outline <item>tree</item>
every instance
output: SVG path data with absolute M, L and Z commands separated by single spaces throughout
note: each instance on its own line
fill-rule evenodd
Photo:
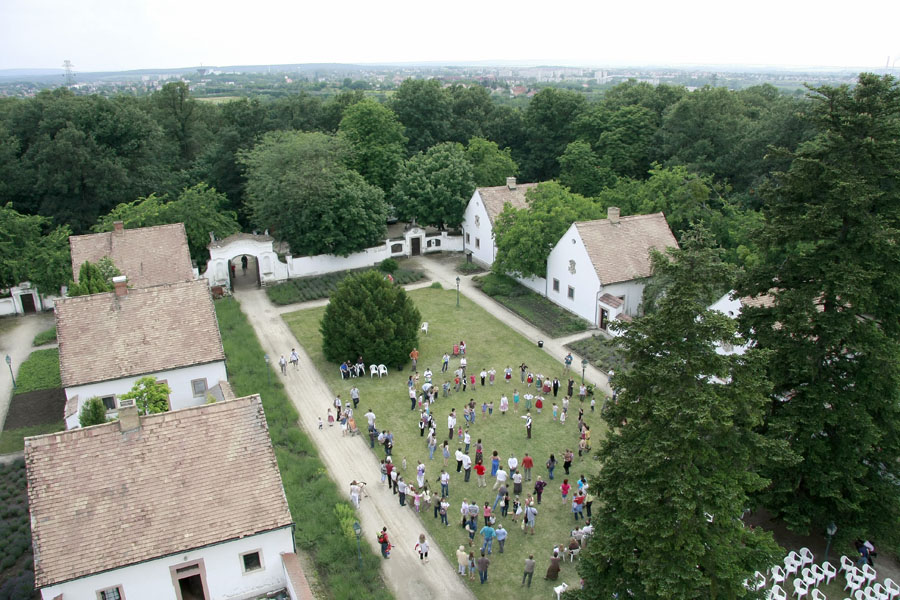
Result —
M 45 293 L 58 292 L 61 287 L 72 278 L 68 238 L 72 231 L 66 226 L 52 227 L 50 219 L 35 215 L 24 215 L 16 211 L 11 204 L 0 206 L 0 287 L 5 288 L 17 285 L 25 281 L 29 281 Z
M 510 149 L 506 148 L 501 150 L 496 143 L 481 137 L 473 137 L 469 141 L 466 151 L 466 157 L 472 166 L 474 181 L 476 186 L 481 187 L 497 186 L 504 185 L 507 177 L 515 176 L 518 171 L 517 163 L 512 159 Z
M 900 324 L 896 316 L 900 293 L 898 233 L 900 222 L 900 86 L 894 77 L 860 74 L 857 86 L 811 88 L 812 107 L 807 117 L 819 133 L 790 154 L 790 169 L 774 174 L 771 184 L 763 189 L 765 222 L 760 236 L 761 260 L 738 288 L 742 295 L 771 295 L 771 305 L 742 310 L 742 329 L 755 337 L 759 351 L 770 351 L 769 376 L 775 386 L 764 431 L 772 439 L 789 440 L 792 450 L 803 459 L 798 466 L 774 464 L 767 474 L 774 483 L 759 498 L 793 529 L 801 532 L 820 531 L 833 521 L 845 535 L 877 538 L 887 545 L 898 543 L 900 460 Z
M 278 131 L 266 134 L 253 149 L 239 154 L 239 160 L 244 167 L 247 180 L 246 195 L 251 217 L 256 225 L 270 230 L 278 239 L 288 242 L 293 253 L 305 255 L 329 254 L 346 255 L 383 242 L 386 229 L 387 208 L 382 190 L 369 184 L 358 174 L 345 166 L 346 149 L 341 139 L 319 133 Z
M 134 400 L 140 414 L 143 415 L 160 413 L 169 411 L 169 397 L 171 390 L 166 383 L 156 381 L 155 377 L 147 376 L 137 380 L 130 391 L 122 395 L 120 399 L 130 400 Z
M 586 103 L 584 96 L 576 92 L 551 88 L 544 88 L 531 99 L 525 113 L 527 159 L 521 165 L 526 181 L 545 181 L 555 178 L 559 172 L 559 158 L 564 152 L 568 144 L 575 140 L 577 132 L 575 124 L 585 107 Z
M 655 116 L 650 109 L 637 106 L 626 106 L 612 110 L 603 104 L 591 106 L 578 120 L 577 125 L 579 139 L 589 143 L 598 157 L 606 161 L 610 168 L 616 175 L 634 178 L 645 178 L 651 163 L 651 154 L 654 150 L 654 137 L 658 128 L 655 122 Z
M 364 177 L 369 184 L 376 186 L 386 193 L 392 189 L 399 168 L 405 158 L 405 146 L 407 141 L 403 134 L 403 127 L 393 112 L 385 106 L 371 99 L 366 99 L 347 108 L 339 127 L 339 132 L 348 142 L 351 150 L 348 165 Z
M 447 91 L 450 101 L 450 108 L 452 116 L 448 134 L 448 140 L 465 144 L 474 137 L 485 135 L 487 125 L 495 109 L 495 105 L 487 89 L 479 85 L 465 85 L 453 84 Z
M 112 231 L 116 221 L 122 221 L 125 228 L 134 228 L 176 223 L 184 223 L 191 258 L 199 264 L 205 264 L 208 257 L 209 233 L 213 232 L 219 240 L 241 230 L 235 214 L 226 208 L 228 202 L 224 195 L 209 187 L 203 182 L 192 187 L 184 189 L 175 200 L 169 200 L 167 196 L 158 197 L 152 194 L 145 198 L 139 198 L 133 202 L 120 204 L 102 218 L 92 229 L 97 232 Z
M 331 297 L 320 327 L 323 337 L 323 351 L 326 358 L 336 363 L 362 356 L 364 361 L 399 366 L 405 364 L 409 354 L 416 345 L 421 315 L 402 287 L 392 284 L 378 271 L 368 271 L 345 278 Z
M 560 183 L 569 188 L 574 192 L 586 196 L 596 196 L 604 189 L 614 184 L 616 180 L 616 176 L 611 167 L 608 159 L 598 157 L 594 152 L 589 143 L 579 140 L 568 144 L 564 153 L 559 159 L 561 170 L 559 176 Z
M 441 87 L 440 82 L 434 79 L 426 80 L 407 79 L 399 87 L 393 95 L 391 107 L 405 128 L 405 136 L 409 139 L 408 147 L 411 152 L 422 152 L 439 143 L 447 141 L 449 137 L 449 124 L 451 120 L 451 106 L 450 99 Z
M 107 422 L 106 411 L 106 407 L 102 400 L 98 397 L 90 397 L 83 406 L 79 414 L 79 423 L 81 427 L 87 427 L 102 424 Z
M 467 159 L 465 151 L 460 144 L 453 142 L 446 142 L 430 148 L 426 153 L 419 153 L 411 158 L 401 167 L 392 194 L 398 214 L 403 219 L 417 219 L 420 224 L 455 227 L 461 223 L 467 203 L 475 189 L 472 166 Z
M 535 276 L 546 277 L 547 259 L 552 248 L 575 221 L 596 219 L 605 217 L 605 211 L 590 200 L 572 192 L 554 181 L 541 184 L 527 192 L 528 209 L 517 209 L 507 205 L 495 221 L 494 228 L 497 252 L 493 265 L 494 272 L 520 275 L 524 277 Z
M 612 383 L 618 391 L 617 399 L 603 413 L 611 431 L 599 450 L 604 462 L 599 477 L 593 522 L 595 532 L 582 556 L 578 571 L 586 583 L 579 598 L 731 598 L 744 595 L 743 580 L 777 560 L 781 552 L 769 532 L 744 527 L 741 518 L 750 494 L 764 488 L 769 482 L 758 475 L 759 463 L 781 447 L 754 431 L 760 425 L 769 387 L 764 375 L 764 356 L 718 355 L 715 345 L 725 339 L 739 344 L 734 320 L 706 307 L 715 287 L 730 278 L 730 269 L 722 263 L 703 229 L 687 233 L 681 248 L 652 253 L 653 274 L 673 281 L 655 313 L 637 319 L 624 330 L 620 344 L 629 369 L 616 373 Z
M 67 295 L 73 297 L 113 291 L 114 287 L 111 279 L 121 274 L 109 257 L 103 257 L 96 264 L 86 260 L 80 267 L 78 283 L 71 281 L 68 286 Z

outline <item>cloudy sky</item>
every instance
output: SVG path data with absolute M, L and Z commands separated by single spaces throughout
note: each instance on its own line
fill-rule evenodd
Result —
M 728 64 L 878 68 L 900 57 L 900 1 L 776 0 L 743 1 L 729 0 L 561 0 L 557 1 L 455 0 L 449 2 L 390 0 L 384 2 L 353 0 L 0 0 L 0 68 L 54 68 L 71 59 L 78 71 L 115 70 L 146 68 L 325 62 L 375 63 L 380 62 L 535 60 L 556 64 L 619 65 Z

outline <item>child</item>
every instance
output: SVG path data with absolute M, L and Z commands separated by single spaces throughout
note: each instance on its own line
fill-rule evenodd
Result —
M 421 561 L 428 564 L 428 554 L 429 548 L 425 538 L 425 534 L 420 534 L 418 543 L 415 545 L 415 549 L 418 553 Z
M 534 380 L 534 376 L 533 375 L 530 371 L 527 376 L 527 387 L 529 387 L 530 388 Z
M 593 413 L 595 409 L 595 399 L 596 398 L 592 397 L 590 403 L 590 411 Z
M 402 460 L 401 464 L 403 472 L 406 472 L 407 468 L 407 461 L 406 457 L 403 457 Z
M 487 404 L 488 403 L 484 402 L 482 404 L 482 413 L 483 419 L 486 415 L 487 411 Z
M 532 401 L 534 397 L 531 393 L 525 393 L 524 396 L 525 404 L 525 408 L 526 412 L 530 411 L 532 407 Z
M 488 405 L 488 416 L 491 416 L 493 411 L 493 401 L 490 401 Z
M 543 399 L 541 396 L 537 396 L 535 403 L 535 407 L 536 409 L 538 414 L 541 414 L 543 405 Z
M 564 479 L 564 480 L 560 487 L 562 496 L 562 500 L 564 507 L 567 503 L 567 496 L 571 488 L 568 482 L 568 479 Z
M 492 368 L 488 371 L 489 377 L 489 383 L 490 385 L 494 385 L 496 373 L 496 369 Z
M 555 401 L 552 405 L 552 411 L 553 421 L 556 421 L 558 418 L 558 407 Z
M 327 412 L 327 419 L 329 427 L 332 427 L 334 423 L 334 417 L 332 413 L 330 407 Z
M 473 391 L 477 389 L 475 386 L 476 386 L 476 377 L 474 373 L 469 376 L 470 384 L 473 387 Z
M 560 416 L 560 422 L 563 426 L 565 423 L 567 413 L 564 411 L 563 411 Z
M 321 417 L 318 417 L 318 428 L 319 430 L 323 430 L 323 421 Z
M 457 432 L 458 442 L 462 442 L 464 436 L 462 427 L 461 424 L 458 428 L 458 434 Z

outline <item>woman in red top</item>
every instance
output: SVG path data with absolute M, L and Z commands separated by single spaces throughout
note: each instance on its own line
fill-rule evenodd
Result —
M 486 487 L 485 476 L 486 467 L 480 462 L 476 462 L 474 469 L 476 473 L 477 479 L 477 487 Z
M 571 488 L 568 482 L 568 479 L 564 479 L 564 480 L 560 487 L 562 495 L 562 501 L 565 506 L 567 500 L 567 496 Z

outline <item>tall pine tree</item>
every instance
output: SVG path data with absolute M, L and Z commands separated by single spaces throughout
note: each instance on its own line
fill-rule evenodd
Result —
M 758 475 L 759 462 L 775 449 L 753 429 L 760 425 L 769 387 L 763 374 L 764 356 L 722 355 L 715 350 L 717 342 L 741 343 L 733 319 L 707 308 L 716 287 L 729 281 L 729 268 L 720 261 L 719 251 L 709 248 L 709 234 L 701 229 L 686 232 L 682 249 L 670 249 L 667 254 L 653 253 L 653 273 L 671 282 L 655 313 L 634 320 L 620 340 L 624 355 L 632 368 L 613 377 L 619 397 L 603 414 L 611 430 L 600 453 L 604 458 L 596 492 L 600 510 L 595 510 L 595 533 L 584 552 L 579 572 L 586 582 L 579 598 L 726 598 L 743 595 L 743 580 L 774 562 L 778 549 L 769 533 L 744 527 L 741 517 L 748 504 L 748 495 L 769 483 Z
M 749 274 L 741 292 L 751 295 L 772 294 L 773 305 L 744 310 L 741 324 L 771 356 L 769 375 L 775 390 L 764 428 L 770 439 L 786 440 L 802 461 L 796 466 L 774 464 L 768 475 L 774 483 L 760 499 L 796 531 L 820 533 L 832 521 L 845 536 L 865 535 L 896 543 L 900 516 L 900 311 L 900 92 L 896 78 L 862 74 L 856 86 L 813 88 L 810 118 L 819 133 L 792 153 L 789 171 L 776 173 L 765 195 L 766 224 L 759 239 L 764 263 Z

